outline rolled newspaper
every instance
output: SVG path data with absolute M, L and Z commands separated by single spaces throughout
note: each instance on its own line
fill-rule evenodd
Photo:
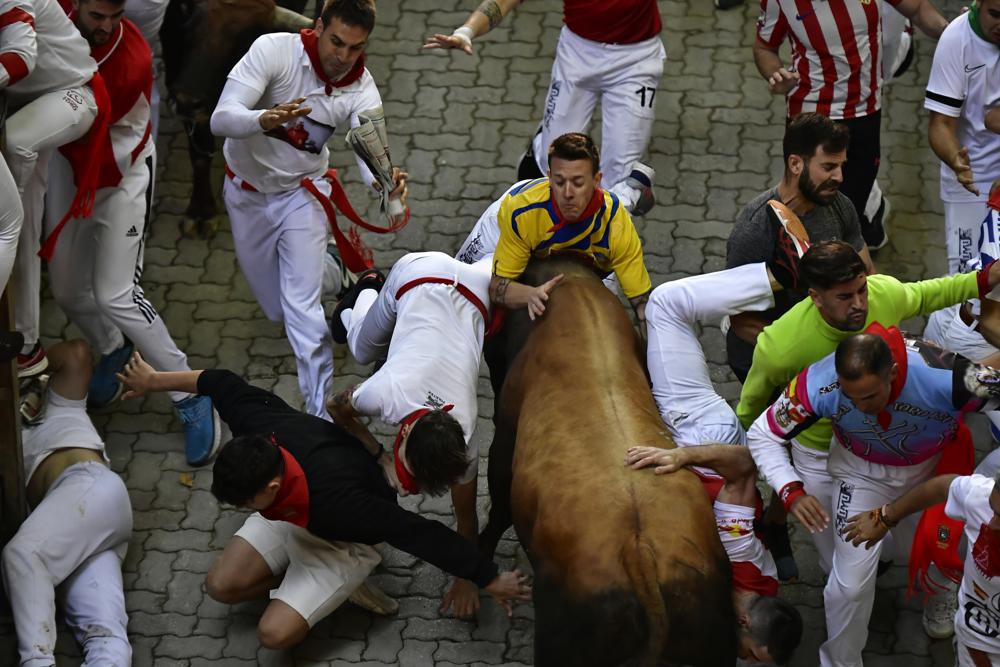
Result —
M 404 206 L 398 197 L 390 197 L 390 193 L 395 187 L 392 176 L 393 168 L 390 159 L 384 111 L 380 106 L 358 114 L 360 125 L 349 130 L 346 137 L 347 143 L 355 153 L 366 165 L 381 185 L 381 210 L 391 222 L 399 219 L 405 212 Z

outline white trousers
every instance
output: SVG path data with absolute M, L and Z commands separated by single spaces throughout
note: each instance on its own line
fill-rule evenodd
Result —
M 92 346 L 102 354 L 109 354 L 123 345 L 123 334 L 131 340 L 150 364 L 158 371 L 190 371 L 186 356 L 175 344 L 158 312 L 145 296 L 140 284 L 143 268 L 144 243 L 153 195 L 153 177 L 155 173 L 155 148 L 150 142 L 117 186 L 98 189 L 91 218 L 68 222 L 60 235 L 49 269 L 50 284 L 54 298 L 72 322 L 80 328 Z M 69 206 L 75 191 L 69 163 L 58 153 L 50 162 L 45 231 L 49 235 Z M 33 311 L 38 312 L 38 288 L 18 297 L 35 300 Z M 169 392 L 174 401 L 186 399 L 189 393 Z
M 653 394 L 662 417 L 678 444 L 695 445 L 711 441 L 738 444 L 745 442 L 745 434 L 729 404 L 716 391 L 712 382 L 704 353 L 697 336 L 696 323 L 703 322 L 718 324 L 723 317 L 741 312 L 766 310 L 775 303 L 765 264 L 758 263 L 662 283 L 652 291 L 646 310 L 648 342 L 647 349 L 647 364 L 652 382 Z
M 40 260 L 35 254 L 39 248 L 49 159 L 58 147 L 80 138 L 89 130 L 97 111 L 92 90 L 85 86 L 44 94 L 22 107 L 9 118 L 6 125 L 6 159 L 21 197 L 24 219 L 14 269 L 18 281 L 30 283 L 32 272 L 38 274 Z M 15 301 L 18 330 L 24 333 L 26 348 L 38 341 L 38 313 L 22 313 L 22 293 L 18 292 Z
M 465 264 L 473 264 L 487 256 L 493 254 L 499 241 L 500 233 L 498 218 L 498 213 L 506 193 L 488 206 L 479 218 L 471 231 L 454 257 Z
M 855 547 L 842 536 L 849 517 L 893 501 L 918 484 L 932 477 L 938 457 L 910 466 L 893 466 L 871 463 L 849 452 L 839 445 L 833 445 L 830 452 L 828 467 L 835 486 L 836 497 L 832 517 L 834 532 L 833 566 L 824 591 L 824 601 L 828 639 L 820 648 L 820 664 L 824 667 L 862 667 L 862 650 L 867 642 L 869 621 L 874 601 L 878 561 L 883 549 L 882 541 L 869 550 L 863 546 Z M 915 515 L 905 520 L 914 524 L 920 517 Z
M 968 271 L 968 261 L 977 257 L 980 228 L 986 213 L 985 199 L 979 201 L 943 202 L 945 222 L 946 244 L 948 270 L 951 274 Z
M 53 653 L 56 642 L 56 585 L 62 600 L 66 621 L 83 647 L 85 667 L 128 667 L 131 663 L 131 651 L 126 630 L 127 622 L 122 585 L 121 565 L 132 529 L 132 516 L 128 493 L 120 477 L 100 462 L 84 462 L 69 467 L 60 476 L 3 550 L 1 574 L 12 605 L 22 667 L 48 667 L 55 664 Z
M 815 497 L 828 512 L 833 508 L 834 484 L 827 468 L 829 456 L 828 452 L 805 447 L 793 440 L 791 444 L 791 457 L 794 468 L 799 475 L 808 494 Z M 819 563 L 824 573 L 830 574 L 832 568 L 834 545 L 833 527 L 829 526 L 823 530 L 810 535 L 818 554 Z M 830 447 L 841 447 L 836 443 L 832 443 Z
M 20 196 L 16 184 L 3 156 L 0 154 L 0 294 L 6 286 L 13 269 L 17 248 L 18 238 L 22 227 L 23 217 L 23 209 Z
M 226 177 L 223 191 L 224 201 L 230 218 L 236 254 L 243 273 L 264 313 L 271 321 L 284 322 L 287 336 L 296 358 L 299 384 L 307 413 L 329 420 L 324 401 L 331 390 L 334 369 L 332 339 L 321 302 L 321 297 L 328 224 L 325 213 L 312 195 L 302 188 L 274 194 L 267 194 L 243 190 Z M 314 181 L 320 192 L 328 196 L 330 185 L 324 178 Z
M 563 26 L 558 42 L 540 132 L 533 140 L 533 149 L 541 174 L 548 173 L 547 154 L 549 145 L 556 137 L 569 132 L 587 132 L 597 103 L 601 104 L 602 126 L 601 167 L 605 186 L 612 189 L 627 177 L 632 163 L 641 158 L 647 149 L 654 119 L 655 96 L 662 76 L 666 52 L 659 36 L 633 44 L 607 44 L 584 39 Z

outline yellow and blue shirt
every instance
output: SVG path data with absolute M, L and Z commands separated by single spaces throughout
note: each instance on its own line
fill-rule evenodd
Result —
M 552 198 L 548 179 L 540 178 L 526 183 L 512 190 L 502 202 L 498 214 L 500 236 L 494 256 L 493 273 L 501 278 L 516 279 L 520 277 L 532 256 L 543 257 L 553 252 L 578 252 L 593 259 L 598 270 L 616 274 L 626 297 L 633 298 L 651 291 L 651 282 L 644 262 L 641 243 L 631 218 L 616 195 L 604 190 L 602 204 L 594 214 L 579 221 L 560 226 L 561 221 Z

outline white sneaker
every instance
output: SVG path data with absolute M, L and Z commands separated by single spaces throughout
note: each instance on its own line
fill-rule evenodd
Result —
M 349 596 L 348 601 L 374 614 L 385 616 L 392 615 L 398 611 L 398 602 L 382 591 L 369 581 L 366 580 Z
M 639 194 L 636 200 L 632 205 L 630 212 L 632 216 L 642 216 L 649 212 L 655 204 L 655 198 L 652 185 L 655 178 L 655 170 L 650 166 L 637 161 L 631 167 L 630 174 L 625 180 L 625 185 L 636 190 Z
M 356 282 L 357 276 L 344 265 L 335 242 L 331 240 L 327 245 L 324 261 L 324 273 L 322 283 L 322 297 L 328 299 L 340 299 Z
M 958 607 L 957 594 L 957 584 L 949 581 L 947 589 L 935 594 L 928 598 L 924 605 L 922 620 L 924 629 L 927 635 L 934 639 L 945 639 L 951 637 L 954 633 L 954 618 Z

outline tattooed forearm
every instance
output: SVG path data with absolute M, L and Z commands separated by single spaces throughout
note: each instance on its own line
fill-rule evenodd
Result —
M 645 311 L 646 305 L 649 299 L 650 292 L 646 293 L 630 299 L 629 300 L 638 319 L 641 323 L 645 321 Z
M 495 279 L 490 283 L 490 297 L 492 302 L 502 305 L 506 303 L 507 290 L 511 280 L 504 278 Z
M 490 31 L 503 21 L 503 14 L 500 7 L 495 0 L 486 0 L 475 10 L 487 18 Z

